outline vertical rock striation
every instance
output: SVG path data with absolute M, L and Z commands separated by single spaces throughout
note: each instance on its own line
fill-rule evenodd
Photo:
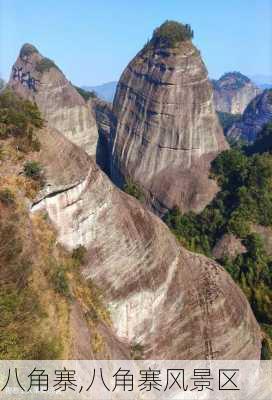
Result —
M 227 146 L 214 109 L 212 88 L 208 78 L 206 69 L 199 52 L 189 39 L 179 41 L 173 46 L 158 41 L 155 32 L 152 40 L 141 50 L 125 69 L 118 84 L 113 106 L 113 110 L 117 119 L 117 123 L 112 135 L 113 146 L 112 159 L 112 180 L 119 185 L 129 178 L 143 188 L 151 204 L 159 213 L 176 205 L 184 211 L 191 209 L 199 211 L 211 200 L 217 189 L 215 182 L 208 179 L 209 162 Z
M 25 44 L 22 48 L 18 57 L 12 68 L 11 76 L 8 85 L 11 88 L 21 96 L 36 102 L 44 117 L 48 122 L 49 126 L 59 130 L 70 140 L 74 143 L 82 147 L 91 155 L 95 156 L 98 136 L 96 123 L 93 111 L 86 105 L 85 101 L 52 60 L 42 56 L 35 47 L 29 44 Z

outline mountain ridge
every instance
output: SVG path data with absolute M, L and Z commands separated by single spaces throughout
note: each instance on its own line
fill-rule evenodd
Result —
M 94 91 L 98 96 L 99 97 L 104 100 L 112 103 L 113 102 L 114 96 L 116 89 L 118 81 L 111 81 L 98 85 L 92 86 L 88 86 L 86 85 L 82 86 L 83 89 L 88 90 Z

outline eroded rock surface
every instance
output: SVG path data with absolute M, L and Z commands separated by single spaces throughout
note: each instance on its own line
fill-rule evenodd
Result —
M 66 248 L 72 249 L 81 244 L 88 248 L 88 261 L 84 271 L 85 278 L 91 278 L 103 291 L 104 300 L 108 303 L 112 320 L 112 326 L 108 333 L 107 343 L 118 343 L 119 349 L 128 349 L 136 344 L 142 344 L 142 357 L 162 359 L 203 359 L 207 358 L 240 359 L 260 358 L 260 331 L 246 298 L 227 273 L 219 265 L 203 256 L 191 253 L 181 247 L 163 222 L 151 213 L 136 200 L 117 189 L 107 177 L 83 151 L 70 143 L 57 132 L 50 131 L 50 141 L 44 138 L 42 143 L 43 151 L 42 160 L 50 185 L 31 208 L 33 212 L 44 209 L 57 228 L 59 240 Z M 55 180 L 52 170 L 57 166 L 60 175 Z M 70 173 L 64 171 L 70 159 Z M 65 184 L 62 191 L 59 184 L 62 178 Z M 76 167 L 77 160 L 81 160 L 80 168 Z M 51 162 L 55 151 L 54 164 Z M 76 319 L 72 321 L 76 325 Z M 62 154 L 60 148 L 64 149 Z
M 216 183 L 208 178 L 208 173 L 210 162 L 219 152 L 227 147 L 225 140 L 214 109 L 212 88 L 207 76 L 207 71 L 198 51 L 189 39 L 178 44 L 175 48 L 160 48 L 151 42 L 141 50 L 124 71 L 118 84 L 113 106 L 113 110 L 117 120 L 116 126 L 113 130 L 112 178 L 114 182 L 121 186 L 125 180 L 130 179 L 141 186 L 145 192 L 149 203 L 160 213 L 174 206 L 178 206 L 184 211 L 191 209 L 199 211 L 211 200 L 217 190 Z
M 212 254 L 217 260 L 225 258 L 223 257 L 228 257 L 229 259 L 233 260 L 235 259 L 237 255 L 245 253 L 247 251 L 246 247 L 242 244 L 241 239 L 238 238 L 232 234 L 225 234 L 219 239 L 213 249 Z
M 90 107 L 88 107 L 85 101 L 56 65 L 49 59 L 42 56 L 33 45 L 25 44 L 22 48 L 18 57 L 12 68 L 12 71 L 8 86 L 21 96 L 36 102 L 45 119 L 48 121 L 49 126 L 62 132 L 69 140 L 85 149 L 88 154 L 95 156 L 98 136 L 97 128 L 94 114 Z
M 247 141 L 251 142 L 255 140 L 258 134 L 262 129 L 264 125 L 272 121 L 272 89 L 267 89 L 262 93 L 252 100 L 245 110 L 243 114 L 241 122 L 237 122 L 231 127 L 227 133 L 227 136 L 234 139 L 243 139 Z
M 247 106 L 261 91 L 250 79 L 238 72 L 234 72 L 225 74 L 218 80 L 214 80 L 212 81 L 214 92 L 214 101 L 216 110 L 219 111 L 234 114 L 242 114 Z

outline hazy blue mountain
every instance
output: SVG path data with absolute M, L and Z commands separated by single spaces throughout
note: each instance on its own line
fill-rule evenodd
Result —
M 264 89 L 263 90 L 272 88 L 272 75 L 267 75 L 257 74 L 253 76 L 252 75 L 251 79 L 260 89 Z
M 86 90 L 93 91 L 95 91 L 98 96 L 99 97 L 107 101 L 112 102 L 113 100 L 116 88 L 118 82 L 116 81 L 111 81 L 113 82 L 108 82 L 100 85 L 94 86 L 83 86 L 82 88 Z
M 263 90 L 272 88 L 272 83 L 261 83 L 263 84 L 258 84 L 258 87 Z

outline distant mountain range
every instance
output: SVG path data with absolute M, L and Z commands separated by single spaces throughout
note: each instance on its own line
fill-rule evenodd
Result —
M 113 82 L 108 82 L 100 85 L 94 86 L 83 86 L 82 88 L 86 90 L 93 91 L 95 91 L 98 96 L 99 97 L 109 102 L 112 102 L 113 100 L 116 88 L 118 82 L 116 81 L 111 81 Z
M 99 97 L 109 102 L 113 102 L 113 100 L 117 85 L 118 81 L 110 81 L 112 82 L 107 82 L 103 84 L 94 86 L 83 86 L 82 88 L 86 90 L 93 91 L 95 91 L 98 96 Z M 272 76 L 264 75 L 255 75 L 249 77 L 253 83 L 254 82 L 261 90 L 272 88 Z
M 260 74 L 252 76 L 249 78 L 260 88 L 264 90 L 265 89 L 267 89 L 272 88 L 272 75 L 265 75 Z

